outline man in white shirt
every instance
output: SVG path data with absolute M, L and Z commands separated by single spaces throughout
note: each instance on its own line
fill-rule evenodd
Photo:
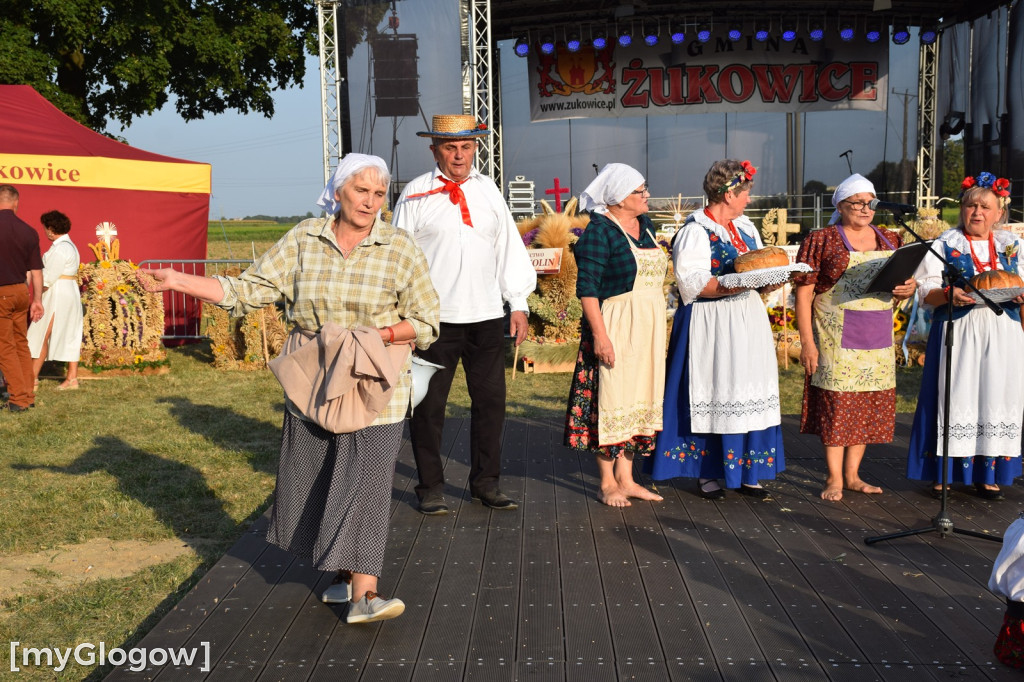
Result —
M 527 332 L 527 297 L 536 287 L 536 275 L 508 207 L 495 183 L 472 167 L 478 138 L 490 133 L 471 116 L 463 115 L 434 115 L 431 130 L 417 134 L 429 138 L 437 168 L 410 181 L 394 207 L 393 224 L 411 232 L 428 259 L 431 277 L 441 301 L 441 328 L 439 338 L 429 349 L 417 352 L 422 358 L 445 367 L 432 377 L 427 395 L 414 411 L 410 426 L 419 479 L 416 489 L 421 513 L 433 515 L 449 512 L 443 496 L 444 479 L 440 447 L 446 404 L 457 363 L 462 360 L 471 401 L 471 468 L 469 482 L 473 498 L 494 509 L 516 510 L 518 503 L 499 490 L 500 445 L 505 409 L 505 357 L 503 301 L 507 301 L 511 309 L 510 332 L 519 346 Z

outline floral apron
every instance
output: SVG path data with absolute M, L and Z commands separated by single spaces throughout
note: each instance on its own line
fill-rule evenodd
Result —
M 667 267 L 667 256 L 661 248 L 639 249 L 620 226 L 636 261 L 637 273 L 632 290 L 606 299 L 601 303 L 601 312 L 615 356 L 614 369 L 600 363 L 598 378 L 598 440 L 601 447 L 622 443 L 638 435 L 651 436 L 662 429 L 662 412 L 665 378 L 667 307 L 663 288 Z
M 893 348 L 893 311 L 891 293 L 866 293 L 868 285 L 890 256 L 893 247 L 877 228 L 871 226 L 880 241 L 891 249 L 859 252 L 852 247 L 841 226 L 836 227 L 849 253 L 849 266 L 833 287 L 815 297 L 813 331 L 819 354 L 817 369 L 811 378 L 811 384 L 821 389 L 838 392 L 868 392 L 892 389 L 896 386 Z

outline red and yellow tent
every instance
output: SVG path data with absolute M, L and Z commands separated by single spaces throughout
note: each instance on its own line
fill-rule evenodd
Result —
M 60 210 L 71 218 L 72 230 L 69 236 L 78 248 L 84 263 L 94 258 L 86 244 L 97 242 L 96 227 L 102 223 L 114 223 L 120 243 L 120 257 L 137 262 L 149 260 L 205 259 L 212 166 L 142 151 L 103 136 L 69 118 L 29 86 L 20 85 L 0 85 L 0 184 L 13 184 L 20 192 L 19 217 L 40 231 L 42 252 L 48 248 L 38 217 L 49 210 Z M 180 325 L 184 320 L 167 320 L 168 329 Z

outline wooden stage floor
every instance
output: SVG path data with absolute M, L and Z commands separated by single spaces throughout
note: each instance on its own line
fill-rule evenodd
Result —
M 522 503 L 516 512 L 493 511 L 471 502 L 467 489 L 469 421 L 449 420 L 444 434 L 450 515 L 426 518 L 415 510 L 415 470 L 408 441 L 403 443 L 394 484 L 391 529 L 381 591 L 404 599 L 406 614 L 385 623 L 349 626 L 342 621 L 346 606 L 325 606 L 318 597 L 333 577 L 265 543 L 263 518 L 137 646 L 142 647 L 196 647 L 208 641 L 212 671 L 170 666 L 138 672 L 116 669 L 107 679 L 444 681 L 767 680 L 851 680 L 1020 679 L 1020 673 L 1000 665 L 991 653 L 1005 605 L 985 587 L 1000 543 L 965 536 L 930 533 L 865 546 L 864 537 L 930 525 L 939 503 L 903 474 L 910 415 L 899 415 L 895 443 L 869 447 L 863 477 L 886 488 L 884 495 L 847 494 L 840 504 L 820 501 L 824 467 L 818 439 L 799 435 L 796 417 L 785 417 L 787 470 L 768 486 L 773 499 L 759 502 L 733 493 L 720 503 L 700 499 L 688 479 L 658 486 L 666 501 L 613 510 L 596 502 L 594 462 L 560 446 L 561 424 L 512 420 L 505 426 L 502 488 Z M 957 528 L 1002 534 L 1024 505 L 1024 490 L 1017 484 L 1002 502 L 984 502 L 962 488 L 952 495 L 948 509 Z

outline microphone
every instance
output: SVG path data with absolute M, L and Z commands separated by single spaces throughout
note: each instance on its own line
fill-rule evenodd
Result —
M 916 214 L 918 210 L 916 206 L 883 201 L 876 199 L 870 200 L 869 205 L 873 211 L 882 210 L 886 210 L 900 215 L 907 214 L 911 215 Z

